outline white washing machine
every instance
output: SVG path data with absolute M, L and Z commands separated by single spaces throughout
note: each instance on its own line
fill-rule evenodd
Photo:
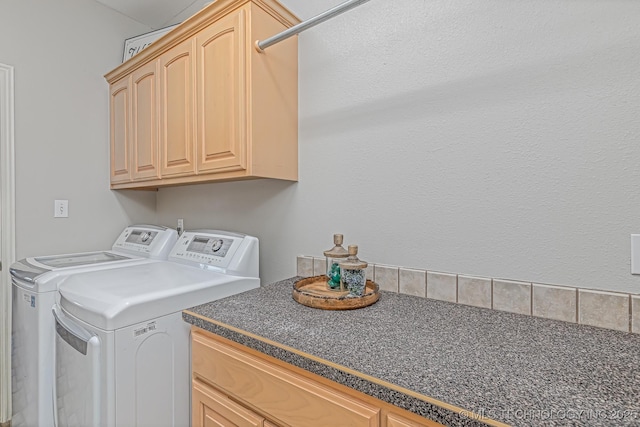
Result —
M 168 228 L 149 225 L 136 225 L 125 228 L 116 240 L 110 251 L 92 252 L 28 258 L 18 261 L 11 266 L 12 288 L 12 427 L 53 427 L 55 422 L 53 389 L 54 379 L 54 350 L 55 324 L 51 311 L 56 299 L 58 283 L 70 274 L 90 270 L 115 268 L 126 265 L 165 260 L 177 240 L 177 231 Z
M 258 241 L 255 237 L 218 231 L 186 231 L 178 240 L 166 262 L 126 267 L 121 269 L 83 273 L 66 278 L 59 286 L 60 300 L 53 310 L 56 321 L 56 395 L 58 427 L 175 426 L 189 426 L 191 410 L 190 399 L 190 326 L 182 320 L 181 310 L 259 287 L 258 266 Z

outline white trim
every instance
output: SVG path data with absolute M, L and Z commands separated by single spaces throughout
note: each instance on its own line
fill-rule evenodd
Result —
M 0 207 L 0 234 L 1 238 L 0 251 L 2 262 L 2 270 L 0 274 L 0 393 L 0 423 L 5 423 L 11 419 L 11 286 L 9 267 L 15 260 L 15 197 L 14 174 L 15 168 L 14 149 L 14 70 L 12 66 L 0 64 Z

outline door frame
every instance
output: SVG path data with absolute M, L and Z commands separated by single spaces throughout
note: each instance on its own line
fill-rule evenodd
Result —
M 9 268 L 15 259 L 15 169 L 14 146 L 15 142 L 14 123 L 14 67 L 0 63 L 0 209 L 0 252 L 2 264 L 2 270 L 0 274 L 0 425 L 8 422 L 11 418 L 11 306 L 12 302 L 11 293 L 11 282 Z

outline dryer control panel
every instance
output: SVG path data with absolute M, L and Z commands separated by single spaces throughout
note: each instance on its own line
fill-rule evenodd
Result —
M 191 264 L 196 264 L 206 267 L 210 267 L 224 271 L 230 269 L 242 274 L 246 274 L 246 270 L 242 265 L 244 260 L 254 256 L 257 264 L 257 238 L 241 234 L 214 230 L 199 230 L 197 231 L 185 231 L 179 238 L 169 256 L 169 261 Z

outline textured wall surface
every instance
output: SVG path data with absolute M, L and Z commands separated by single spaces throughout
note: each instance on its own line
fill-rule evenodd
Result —
M 374 262 L 475 275 L 633 292 L 640 292 L 640 277 L 630 275 L 630 234 L 640 232 L 640 79 L 640 25 L 640 3 L 632 1 L 436 1 L 411 0 L 400 2 L 373 1 L 299 35 L 299 154 L 300 176 L 299 183 L 247 182 L 164 189 L 158 192 L 157 208 L 160 220 L 168 225 L 183 216 L 187 226 L 212 226 L 254 233 L 261 238 L 263 280 L 270 281 L 294 275 L 296 254 L 319 255 L 331 246 L 331 233 L 342 232 L 346 243 L 359 243 L 362 258 Z M 304 20 L 340 2 L 282 0 Z
M 640 56 L 639 2 L 629 1 L 435 1 L 371 2 L 299 35 L 299 148 L 300 182 L 255 181 L 168 188 L 157 193 L 108 191 L 107 86 L 101 75 L 119 64 L 123 39 L 148 29 L 93 2 L 4 1 L 0 22 L 0 61 L 16 66 L 16 170 L 18 256 L 106 247 L 125 223 L 144 221 L 173 225 L 182 216 L 188 228 L 209 227 L 238 230 L 257 235 L 261 240 L 263 281 L 271 281 L 294 275 L 297 254 L 318 255 L 331 246 L 331 233 L 343 232 L 346 243 L 360 244 L 362 258 L 373 262 L 464 274 L 632 292 L 640 291 L 640 278 L 629 275 L 629 234 L 639 232 L 640 136 Z M 340 2 L 336 0 L 282 0 L 304 20 Z M 70 199 L 70 219 L 52 219 L 52 199 Z
M 16 245 L 18 257 L 109 248 L 125 225 L 134 222 L 155 220 L 155 194 L 151 192 L 113 192 L 109 190 L 108 85 L 102 76 L 121 62 L 124 39 L 149 30 L 145 27 L 95 2 L 82 0 L 54 1 L 24 0 L 9 0 L 0 2 L 0 62 L 15 66 Z M 53 219 L 54 199 L 69 199 L 69 218 Z

